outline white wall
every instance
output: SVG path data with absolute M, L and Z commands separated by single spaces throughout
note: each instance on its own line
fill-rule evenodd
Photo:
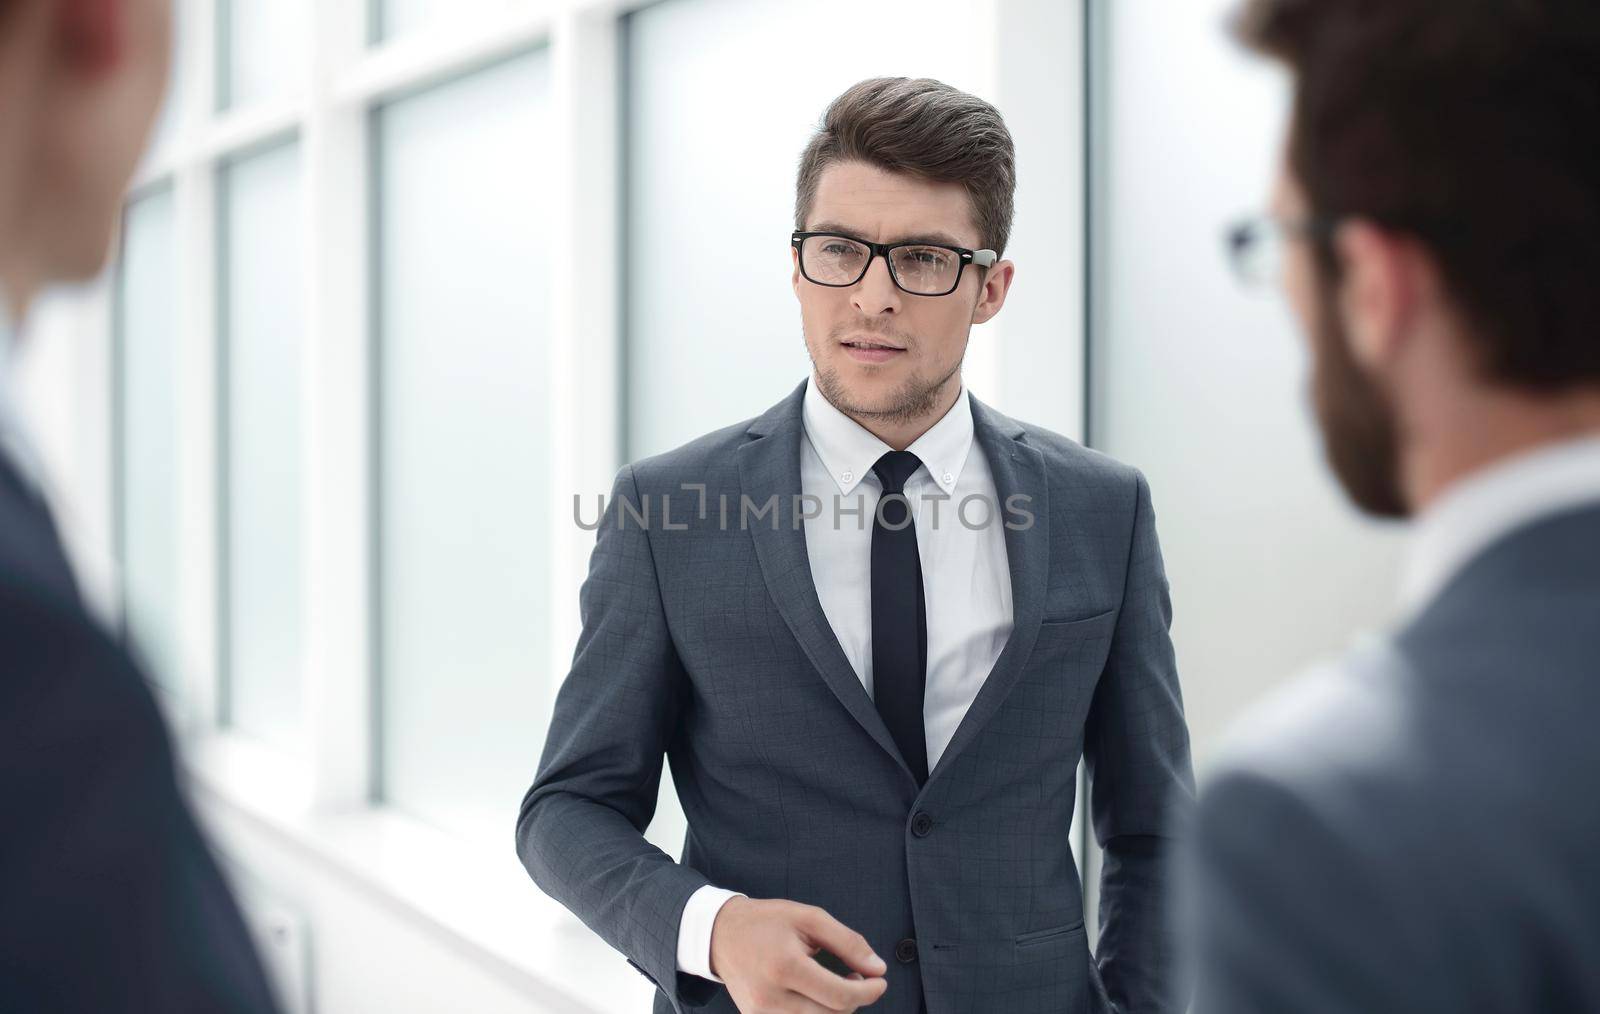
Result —
M 1376 623 L 1391 604 L 1397 545 L 1395 533 L 1355 517 L 1325 468 L 1305 394 L 1307 356 L 1289 310 L 1274 291 L 1243 289 L 1228 270 L 1221 239 L 1230 220 L 1267 207 L 1282 134 L 1288 91 L 1279 72 L 1247 56 L 1226 34 L 1225 19 L 1237 0 L 1098 0 L 1096 93 L 1091 430 L 1094 445 L 1144 470 L 1150 480 L 1175 608 L 1174 635 L 1197 762 L 1201 770 L 1239 710 L 1319 656 L 1336 651 L 1359 629 Z

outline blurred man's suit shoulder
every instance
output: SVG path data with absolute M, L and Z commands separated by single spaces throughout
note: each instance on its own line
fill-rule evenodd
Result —
M 1202 979 L 1198 1010 L 1248 1013 L 1257 1010 L 1567 1011 L 1600 1009 L 1600 861 L 1593 850 L 1600 834 L 1600 736 L 1600 505 L 1546 517 L 1504 536 L 1464 567 L 1429 604 L 1389 637 L 1367 642 L 1343 660 L 1310 673 L 1244 718 L 1203 794 L 1197 825 L 1197 880 L 1191 900 L 1213 931 L 1198 942 L 1214 974 Z

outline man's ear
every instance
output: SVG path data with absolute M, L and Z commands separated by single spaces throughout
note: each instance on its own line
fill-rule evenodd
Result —
M 791 244 L 790 248 L 792 264 L 792 287 L 797 298 L 799 298 L 799 289 L 802 278 L 799 263 L 799 250 Z
M 55 18 L 54 35 L 60 53 L 74 71 L 97 78 L 114 69 L 120 62 L 126 47 L 127 15 L 126 0 L 54 0 Z
M 1360 365 L 1373 370 L 1392 362 L 1404 344 L 1416 313 L 1426 265 L 1421 249 L 1407 237 L 1386 230 L 1369 221 L 1356 219 L 1339 225 L 1333 238 L 1335 253 L 1342 266 L 1342 282 L 1338 298 L 1353 356 Z
M 1014 277 L 1015 267 L 1014 263 L 1009 261 L 999 261 L 986 271 L 972 318 L 972 324 L 982 324 L 993 318 L 1002 308 Z

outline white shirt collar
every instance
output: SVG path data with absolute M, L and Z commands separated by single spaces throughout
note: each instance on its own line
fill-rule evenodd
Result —
M 1559 442 L 1513 456 L 1460 480 L 1440 496 L 1415 522 L 1402 578 L 1400 598 L 1403 609 L 1412 614 L 1430 602 L 1467 563 L 1502 537 L 1547 516 L 1592 503 L 1600 504 L 1600 435 Z
M 841 495 L 848 495 L 873 467 L 879 458 L 893 449 L 822 396 L 813 376 L 808 381 L 803 401 L 803 422 L 808 439 L 839 488 Z M 972 445 L 974 428 L 968 392 L 963 385 L 954 404 L 938 421 L 907 448 L 921 460 L 935 484 L 947 495 L 953 493 Z
M 0 377 L 4 376 L 8 368 L 11 352 L 13 328 L 13 323 L 11 319 L 10 308 L 2 287 L 0 287 Z
M 22 322 L 11 320 L 9 304 L 0 292 L 0 456 L 8 460 L 13 468 L 25 481 L 42 490 L 44 473 L 26 425 L 20 415 L 12 380 L 17 352 L 16 340 Z

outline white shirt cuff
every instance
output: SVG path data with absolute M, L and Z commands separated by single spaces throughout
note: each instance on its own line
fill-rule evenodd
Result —
M 709 885 L 698 889 L 689 899 L 682 912 L 678 936 L 677 961 L 679 971 L 694 975 L 719 984 L 723 981 L 711 972 L 711 942 L 715 919 L 721 908 L 729 899 L 743 895 Z

